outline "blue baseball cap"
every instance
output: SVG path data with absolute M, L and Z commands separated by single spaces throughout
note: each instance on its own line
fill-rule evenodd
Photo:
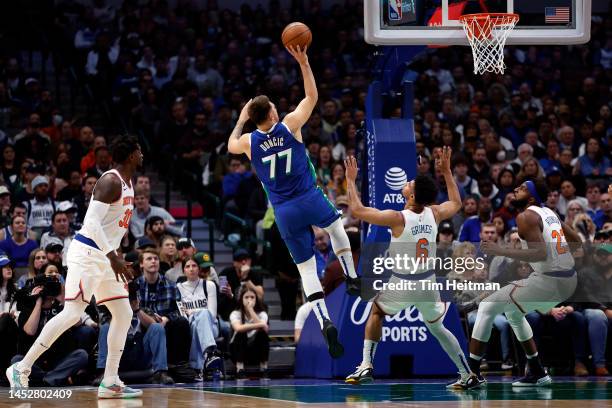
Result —
M 5 253 L 1 253 L 0 256 L 0 267 L 6 266 L 7 265 L 11 263 L 11 261 Z

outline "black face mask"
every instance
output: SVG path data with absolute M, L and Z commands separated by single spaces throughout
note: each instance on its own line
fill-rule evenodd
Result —
M 511 202 L 510 202 L 513 207 L 520 210 L 526 207 L 528 203 L 528 200 L 526 199 L 520 200 L 516 199 L 518 200 L 511 200 Z

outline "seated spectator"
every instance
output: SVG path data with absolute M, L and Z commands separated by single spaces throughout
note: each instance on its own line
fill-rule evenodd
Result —
M 572 346 L 574 357 L 574 376 L 585 376 L 589 374 L 585 364 L 587 357 L 585 341 L 587 334 L 587 329 L 584 315 L 580 312 L 575 310 L 573 306 L 567 303 L 563 303 L 551 309 L 548 313 L 544 314 L 537 311 L 530 312 L 525 317 L 532 328 L 534 332 L 534 339 L 538 345 L 543 332 L 545 331 L 545 327 L 552 331 L 555 336 L 564 337 L 571 336 Z
M 18 319 L 19 327 L 18 355 L 13 357 L 11 364 L 21 361 L 28 350 L 39 335 L 46 323 L 63 309 L 63 292 L 61 284 L 56 280 L 57 284 L 53 284 L 53 278 L 42 277 L 34 280 L 32 285 L 23 289 L 23 299 L 18 307 L 21 312 Z M 32 371 L 30 375 L 30 385 L 35 384 L 56 387 L 71 384 L 70 378 L 86 367 L 88 360 L 88 352 L 78 347 L 78 337 L 75 333 L 75 329 L 71 328 L 62 334 L 59 339 L 55 341 L 49 350 L 42 354 L 32 367 Z
M 465 220 L 459 232 L 459 241 L 463 242 L 467 241 L 472 242 L 479 242 L 481 230 L 483 223 L 488 223 L 491 221 L 492 213 L 492 207 L 491 200 L 486 197 L 480 197 L 478 207 L 478 215 L 473 216 Z
M 588 243 L 593 242 L 594 237 L 596 232 L 596 227 L 593 221 L 587 214 L 583 213 L 584 214 L 578 214 L 574 219 L 572 224 L 572 228 L 577 232 L 581 239 L 583 243 Z
M 576 195 L 576 188 L 574 184 L 571 180 L 564 180 L 561 185 L 560 195 L 557 207 L 558 213 L 565 217 L 567 216 L 567 208 L 570 201 L 575 200 L 579 200 L 583 208 L 585 208 L 589 205 L 587 199 Z
M 269 351 L 268 324 L 268 316 L 264 309 L 259 296 L 245 284 L 240 290 L 237 297 L 238 307 L 230 314 L 230 320 L 234 333 L 230 343 L 230 350 L 232 358 L 236 366 L 237 378 L 245 378 L 244 368 L 245 364 L 258 364 L 263 375 L 266 376 Z
M 588 337 L 595 367 L 595 375 L 600 376 L 609 376 L 606 364 L 606 353 L 607 337 L 612 321 L 612 277 L 609 272 L 612 264 L 612 244 L 608 243 L 599 246 L 594 255 L 594 265 L 578 274 L 579 282 L 578 286 L 582 291 L 582 297 L 586 302 L 580 303 L 576 307 L 582 309 L 588 329 Z
M 65 285 L 65 281 L 64 277 L 60 274 L 60 270 L 56 265 L 49 263 L 47 263 L 41 267 L 40 274 L 38 275 L 43 275 L 49 277 L 51 277 L 57 280 L 63 285 Z M 27 281 L 26 286 L 30 283 L 32 283 Z
M 162 218 L 165 223 L 165 231 L 170 234 L 179 236 L 182 235 L 182 228 L 174 225 L 176 220 L 163 208 L 149 205 L 150 195 L 149 191 L 141 187 L 135 189 L 134 206 L 135 206 L 132 218 L 130 224 L 130 231 L 135 238 L 139 238 L 145 235 L 145 223 L 148 218 L 152 216 L 157 216 Z
M 24 217 L 17 216 L 12 219 L 11 227 L 12 229 L 12 235 L 4 240 L 0 241 L 0 248 L 12 261 L 17 268 L 22 268 L 27 266 L 28 262 L 28 255 L 38 247 L 37 242 L 26 237 L 26 221 Z
M 4 254 L 0 254 L 0 356 L 0 382 L 4 383 L 6 380 L 4 373 L 6 369 L 10 364 L 11 359 L 17 352 L 17 344 L 16 340 L 18 336 L 19 330 L 17 323 L 17 317 L 18 315 L 15 295 L 17 288 L 14 282 L 12 266 L 8 257 Z
M 65 277 L 67 272 L 67 268 L 64 264 L 63 257 L 63 246 L 59 244 L 55 243 L 51 243 L 44 248 L 48 263 L 51 263 L 58 267 L 59 272 L 60 271 L 61 275 Z
M 446 276 L 447 272 L 443 267 L 444 263 L 448 261 L 445 260 L 452 257 L 455 234 L 453 225 L 451 221 L 446 220 L 439 223 L 438 230 L 436 252 L 436 257 L 441 259 L 440 265 L 436 265 L 436 276 Z
M 23 203 L 16 203 L 9 212 L 10 220 L 8 220 L 8 223 L 4 228 L 0 229 L 0 241 L 12 237 L 12 219 L 18 216 L 23 217 L 25 220 L 27 214 L 26 207 Z M 26 234 L 28 239 L 37 240 L 36 233 L 30 229 L 27 229 Z
M 579 214 L 585 214 L 586 208 L 581 200 L 574 199 L 569 202 L 567 208 L 566 216 L 564 221 L 569 225 L 573 225 L 574 221 Z
M 344 167 L 342 163 L 335 163 L 332 168 L 331 178 L 326 187 L 328 196 L 332 202 L 335 202 L 336 198 L 340 196 L 347 196 L 347 183 L 345 177 L 345 172 Z
M 150 192 L 151 188 L 150 183 L 150 179 L 148 176 L 140 174 L 142 175 L 137 175 L 135 188 L 137 188 L 141 187 L 146 190 Z M 151 206 L 160 206 L 160 205 L 149 193 L 149 198 Z
M 95 176 L 99 178 L 107 171 L 111 169 L 112 161 L 111 155 L 109 149 L 105 146 L 100 146 L 95 149 L 95 163 L 92 167 L 88 168 L 86 173 Z
M 168 357 L 168 363 L 173 364 L 188 362 L 191 340 L 189 323 L 184 317 L 180 316 L 176 302 L 180 298 L 175 284 L 166 280 L 159 272 L 159 256 L 157 251 L 153 249 L 145 249 L 139 256 L 139 262 L 142 275 L 134 281 L 138 284 L 140 307 L 149 309 L 153 318 L 165 328 Z
M 216 351 L 216 344 L 215 339 L 219 333 L 219 329 L 217 321 L 217 287 L 214 282 L 199 277 L 200 267 L 195 258 L 187 258 L 183 263 L 183 271 L 187 280 L 177 284 L 184 315 L 189 321 L 192 338 L 190 354 L 190 363 L 193 368 L 203 372 L 203 378 L 206 372 L 216 368 L 221 369 L 223 360 Z
M 264 293 L 263 284 L 263 280 L 261 276 L 258 272 L 252 270 L 251 265 L 252 260 L 248 251 L 239 247 L 233 254 L 233 265 L 224 269 L 220 274 L 219 277 L 226 276 L 230 290 L 236 298 L 239 291 L 242 286 L 246 286 L 247 287 L 257 294 L 259 299 L 263 299 Z
M 167 235 L 162 237 L 160 247 L 160 273 L 165 275 L 168 270 L 174 266 L 178 256 L 176 245 L 176 239 L 171 236 Z
M 57 211 L 53 214 L 52 221 L 52 230 L 44 233 L 41 238 L 40 247 L 45 248 L 45 249 L 51 244 L 57 244 L 62 246 L 63 250 L 63 259 L 66 260 L 66 252 L 71 242 L 74 237 L 75 233 L 70 227 L 69 219 L 66 213 L 62 211 Z
M 32 189 L 34 193 L 34 198 L 24 202 L 27 212 L 27 226 L 37 234 L 37 238 L 41 236 L 45 229 L 51 226 L 52 217 L 56 207 L 55 201 L 50 197 L 49 190 L 49 179 L 45 176 L 37 176 L 32 181 Z
M 575 163 L 574 172 L 584 177 L 597 177 L 612 176 L 612 168 L 610 164 L 610 159 L 606 157 L 604 149 L 599 138 L 591 135 L 586 142 L 586 153 L 578 158 L 577 162 Z
M 330 259 L 330 257 L 333 253 L 330 242 L 329 236 L 325 230 L 317 227 L 313 227 L 314 231 L 314 251 L 317 269 L 317 274 L 320 281 L 324 278 L 325 269 Z
M 455 260 L 459 258 L 464 258 L 463 265 L 475 265 L 475 262 L 466 262 L 465 259 L 470 258 L 474 259 L 476 256 L 476 247 L 470 242 L 462 242 L 455 247 L 452 254 L 452 258 Z M 462 281 L 471 280 L 474 272 L 474 267 L 466 267 L 464 271 L 459 271 L 455 270 L 448 272 L 447 277 L 448 281 L 453 280 Z
M 57 201 L 71 201 L 82 192 L 82 185 L 83 179 L 79 170 L 74 169 L 69 172 L 66 186 L 57 192 L 56 197 Z
M 177 253 L 177 257 L 174 264 L 165 274 L 166 279 L 171 282 L 175 283 L 179 277 L 184 276 L 183 271 L 182 263 L 187 259 L 194 256 L 197 250 L 196 251 L 195 243 L 189 238 L 180 238 L 176 245 Z
M 161 248 L 161 239 L 165 236 L 166 232 L 166 226 L 164 221 L 160 216 L 153 215 L 148 218 L 145 222 L 145 237 L 149 238 L 155 245 L 158 250 Z
M 138 287 L 135 281 L 129 284 L 129 300 L 133 313 L 119 367 L 120 371 L 128 371 L 152 368 L 154 372 L 151 382 L 155 384 L 171 385 L 175 382 L 167 373 L 168 368 L 166 338 L 166 333 L 164 329 L 164 324 L 159 321 L 158 316 L 151 310 L 142 307 L 138 294 Z M 106 308 L 102 308 L 100 329 L 98 342 L 99 346 L 99 351 L 96 366 L 100 373 L 94 381 L 95 386 L 102 381 L 108 353 L 107 339 L 112 317 Z
M 454 215 L 451 221 L 454 229 L 454 234 L 457 238 L 465 221 L 469 218 L 478 215 L 478 197 L 471 195 L 467 195 L 463 200 L 463 204 L 461 209 L 458 213 Z
M 28 259 L 27 272 L 19 278 L 17 282 L 17 286 L 19 289 L 23 288 L 28 280 L 31 280 L 42 271 L 42 269 L 48 262 L 47 257 L 45 251 L 41 248 L 36 248 L 28 255 Z
M 222 184 L 222 197 L 223 203 L 226 203 L 235 197 L 239 185 L 242 180 L 252 176 L 251 172 L 247 171 L 245 163 L 243 161 L 241 156 L 234 155 L 229 159 L 229 172 L 223 177 Z
M 11 194 L 8 188 L 4 185 L 0 185 L 0 226 L 7 226 L 10 222 L 10 214 L 12 206 L 11 203 Z
M 83 156 L 80 162 L 80 169 L 82 174 L 88 173 L 94 175 L 99 178 L 102 173 L 96 174 L 97 172 L 95 170 L 96 166 L 102 164 L 102 168 L 106 168 L 108 165 L 104 165 L 104 161 L 109 158 L 102 155 L 99 157 L 97 153 L 99 148 L 105 147 L 107 146 L 105 137 L 100 135 L 93 137 L 93 143 L 92 147 L 85 156 Z M 93 135 L 93 129 L 86 127 L 86 131 L 91 131 Z M 109 150 L 106 150 L 107 155 Z M 102 163 L 99 161 L 102 160 Z
M 86 175 L 83 179 L 82 191 L 77 195 L 73 199 L 74 203 L 77 208 L 77 213 L 76 220 L 80 225 L 83 221 L 84 217 L 90 202 L 93 190 L 97 181 L 97 177 L 93 175 Z
M 586 196 L 588 204 L 586 211 L 589 216 L 593 221 L 598 229 L 602 228 L 605 216 L 603 211 L 600 207 L 601 195 L 601 188 L 599 184 L 593 183 L 588 183 L 586 191 Z

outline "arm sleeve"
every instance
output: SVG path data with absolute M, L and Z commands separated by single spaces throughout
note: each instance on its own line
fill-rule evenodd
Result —
M 217 317 L 217 287 L 214 282 L 210 281 L 204 281 L 207 286 L 208 299 L 207 301 L 208 305 L 208 309 L 212 316 L 216 319 Z
M 90 204 L 83 223 L 83 229 L 87 237 L 94 240 L 100 249 L 105 255 L 116 249 L 117 248 L 112 248 L 106 236 L 102 227 L 102 223 L 103 219 L 107 213 L 110 206 L 110 204 L 95 200 L 92 200 Z

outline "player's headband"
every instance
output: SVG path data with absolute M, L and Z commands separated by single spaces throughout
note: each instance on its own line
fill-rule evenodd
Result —
M 533 181 L 530 180 L 525 182 L 525 184 L 532 197 L 536 200 L 538 204 L 542 204 L 542 200 L 539 195 L 536 189 L 536 187 Z

